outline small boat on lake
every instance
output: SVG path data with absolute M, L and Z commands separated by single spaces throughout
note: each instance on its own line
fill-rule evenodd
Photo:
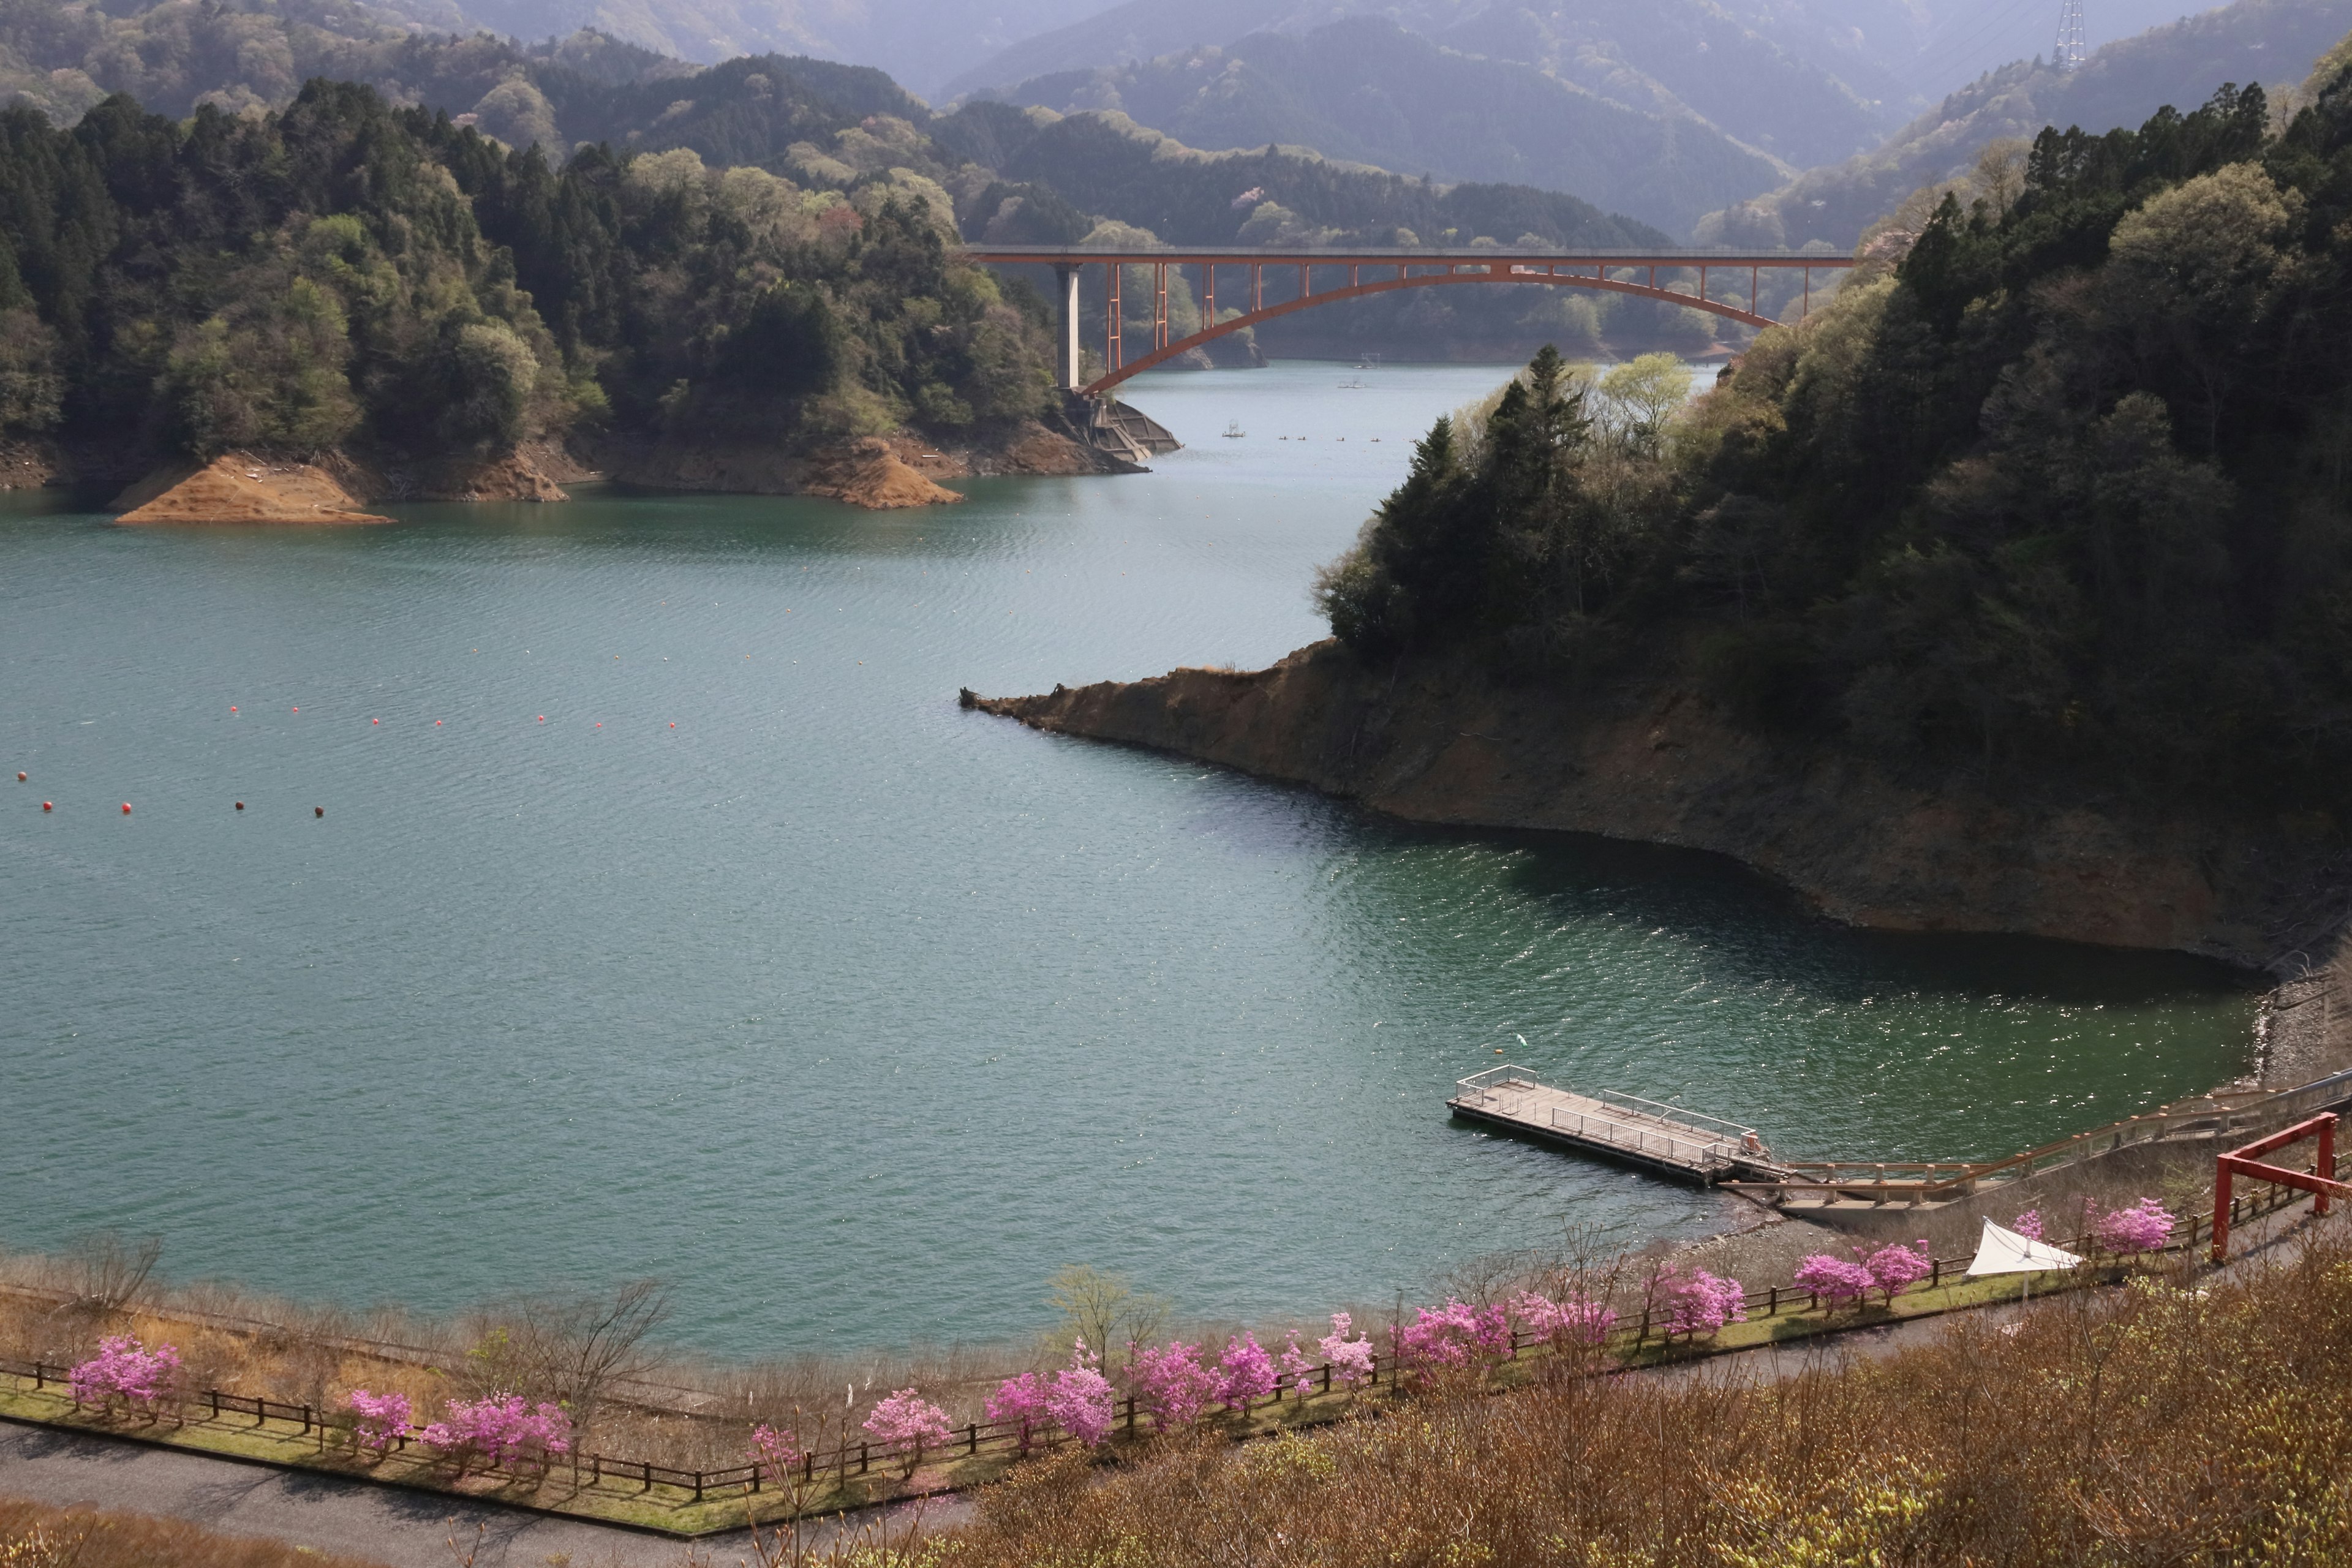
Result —
M 1242 427 L 1239 421 L 1230 421 L 1226 429 L 1223 434 L 1225 438 L 1244 438 L 1247 434 Z

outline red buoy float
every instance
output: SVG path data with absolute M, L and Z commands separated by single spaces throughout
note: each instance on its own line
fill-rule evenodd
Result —
M 131 815 L 132 808 L 130 803 L 122 803 L 121 808 L 123 815 Z
M 323 807 L 314 806 L 314 817 L 323 818 Z
M 53 803 L 45 800 L 42 805 L 42 808 L 45 813 L 50 812 L 53 807 Z
M 235 802 L 235 809 L 240 812 L 245 809 L 245 804 L 241 801 Z

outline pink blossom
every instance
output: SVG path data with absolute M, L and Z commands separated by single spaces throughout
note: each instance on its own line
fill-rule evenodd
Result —
M 1737 1280 L 1716 1276 L 1704 1269 L 1694 1269 L 1687 1280 L 1681 1278 L 1678 1269 L 1669 1265 L 1654 1280 L 1650 1295 L 1651 1307 L 1668 1338 L 1716 1333 L 1729 1321 L 1745 1321 L 1744 1289 Z
M 408 1434 L 413 1412 L 408 1397 L 394 1392 L 376 1395 L 362 1388 L 351 1391 L 346 1403 L 356 1415 L 356 1441 L 382 1454 Z
M 1092 1363 L 1081 1339 L 1074 1351 L 1073 1365 L 1055 1373 L 1053 1384 L 1045 1398 L 1045 1410 L 1053 1421 L 1087 1448 L 1097 1447 L 1109 1435 L 1114 1422 L 1115 1392 L 1108 1378 Z
M 1277 1382 L 1273 1356 L 1257 1343 L 1253 1333 L 1246 1333 L 1239 1338 L 1232 1339 L 1220 1361 L 1216 1397 L 1230 1409 L 1240 1409 L 1272 1392 Z
M 1878 1282 L 1865 1264 L 1821 1253 L 1804 1258 L 1792 1277 L 1794 1284 L 1829 1303 L 1832 1309 L 1843 1302 L 1864 1300 Z
M 455 1458 L 461 1478 L 474 1458 L 482 1458 L 494 1467 L 534 1457 L 543 1464 L 548 1456 L 569 1451 L 570 1420 L 557 1405 L 543 1403 L 531 1406 L 517 1394 L 495 1394 L 475 1401 L 448 1401 L 445 1419 L 425 1427 L 418 1436 L 442 1458 Z
M 1601 1303 L 1572 1297 L 1564 1301 L 1555 1301 L 1533 1290 L 1523 1290 L 1511 1300 L 1508 1311 L 1530 1331 L 1556 1342 L 1601 1343 L 1615 1322 L 1616 1313 Z
M 2039 1241 L 2044 1239 L 2043 1222 L 2037 1209 L 2030 1209 L 2016 1216 L 2010 1227 L 2014 1233 L 2030 1240 Z
M 1050 1418 L 1046 1409 L 1048 1391 L 1043 1378 L 1035 1373 L 1026 1373 L 1004 1381 L 986 1403 L 983 1415 L 990 1422 L 1015 1426 L 1017 1452 L 1025 1456 L 1031 1449 L 1035 1426 Z
M 2111 1211 L 2099 1217 L 2092 1230 L 2100 1247 L 2114 1254 L 2156 1251 L 2168 1244 L 2178 1222 L 2154 1197 L 2144 1197 L 2131 1207 Z
M 794 1434 L 788 1429 L 781 1431 L 764 1424 L 755 1426 L 751 1435 L 751 1448 L 756 1467 L 768 1479 L 780 1485 L 787 1482 L 807 1457 L 798 1447 Z
M 914 1388 L 897 1390 L 877 1405 L 863 1425 L 865 1430 L 903 1458 L 904 1473 L 910 1478 L 919 1464 L 924 1450 L 945 1444 L 952 1432 L 944 1410 L 920 1397 Z
M 1280 1358 L 1281 1380 L 1302 1397 L 1311 1392 L 1313 1385 L 1313 1364 L 1299 1346 L 1297 1331 L 1289 1331 L 1286 1346 Z
M 1318 1342 L 1318 1345 L 1333 1370 L 1334 1378 L 1344 1386 L 1351 1388 L 1360 1382 L 1368 1381 L 1374 1373 L 1375 1347 L 1369 1339 L 1348 1339 L 1352 1326 L 1351 1314 L 1339 1311 L 1331 1316 L 1334 1332 Z
M 1201 1364 L 1198 1347 L 1173 1341 L 1153 1349 L 1132 1351 L 1129 1373 L 1130 1384 L 1142 1406 L 1152 1414 L 1156 1426 L 1162 1430 L 1194 1420 L 1221 1385 L 1215 1373 Z
M 1463 1368 L 1472 1365 L 1481 1354 L 1496 1357 L 1509 1353 L 1511 1340 L 1507 1310 L 1499 1304 L 1480 1310 L 1451 1298 L 1443 1309 L 1416 1308 L 1416 1321 L 1401 1329 L 1397 1336 L 1400 1359 L 1407 1364 Z
M 1869 1275 L 1877 1288 L 1884 1292 L 1890 1305 L 1895 1296 L 1934 1272 L 1934 1261 L 1929 1243 L 1924 1237 L 1910 1247 L 1894 1243 L 1871 1254 L 1865 1261 Z
M 70 1370 L 69 1378 L 74 1402 L 110 1408 L 117 1397 L 131 1405 L 151 1410 L 174 1389 L 182 1371 L 182 1360 L 174 1348 L 164 1344 L 147 1350 L 134 1336 L 123 1335 L 101 1338 L 98 1355 Z

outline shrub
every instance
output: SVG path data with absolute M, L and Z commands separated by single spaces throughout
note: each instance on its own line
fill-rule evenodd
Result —
M 1129 1374 L 1131 1386 L 1141 1405 L 1152 1414 L 1156 1427 L 1162 1430 L 1193 1421 L 1219 1390 L 1217 1375 L 1200 1363 L 1198 1348 L 1176 1340 L 1152 1349 L 1132 1351 Z
M 1877 1283 L 1870 1268 L 1862 1263 L 1824 1254 L 1806 1256 L 1792 1277 L 1795 1285 L 1812 1293 L 1833 1309 L 1845 1302 L 1860 1303 Z
M 167 1344 L 146 1349 L 135 1336 L 119 1335 L 100 1339 L 98 1355 L 72 1368 L 68 1377 L 75 1403 L 95 1405 L 110 1415 L 119 1399 L 126 1407 L 152 1413 L 158 1405 L 176 1391 L 183 1365 L 176 1349 Z
M 790 1481 L 808 1456 L 798 1446 L 793 1433 L 787 1429 L 781 1431 L 762 1423 L 754 1427 L 751 1436 L 751 1453 L 755 1464 L 769 1479 L 781 1485 Z
M 2099 1215 L 2090 1228 L 2098 1246 L 2108 1252 L 2121 1254 L 2142 1253 L 2159 1249 L 2168 1244 L 2178 1221 L 2156 1198 L 2143 1197 L 2137 1205 Z
M 1114 1422 L 1115 1393 L 1108 1380 L 1103 1375 L 1082 1337 L 1074 1343 L 1072 1365 L 1057 1373 L 1045 1397 L 1045 1411 L 1054 1422 L 1087 1448 L 1097 1447 L 1108 1436 Z
M 1727 1322 L 1745 1320 L 1744 1289 L 1738 1280 L 1716 1276 L 1704 1269 L 1695 1269 L 1686 1280 L 1676 1268 L 1670 1266 L 1661 1271 L 1653 1283 L 1650 1298 L 1652 1312 L 1669 1340 L 1678 1336 L 1689 1338 L 1717 1333 Z
M 445 1418 L 424 1428 L 419 1438 L 440 1457 L 455 1460 L 460 1479 L 477 1457 L 499 1468 L 533 1458 L 543 1467 L 547 1457 L 570 1450 L 570 1421 L 559 1405 L 544 1403 L 530 1406 L 519 1395 L 499 1393 L 475 1401 L 447 1401 Z
M 908 1388 L 895 1391 L 878 1405 L 863 1424 L 864 1429 L 901 1458 L 903 1477 L 911 1479 L 926 1450 L 943 1445 L 952 1432 L 944 1410 L 919 1396 L 916 1389 Z
M 1375 1372 L 1375 1347 L 1370 1339 L 1349 1339 L 1352 1325 L 1351 1315 L 1344 1311 L 1332 1314 L 1333 1333 L 1318 1341 L 1318 1346 L 1332 1367 L 1334 1380 L 1349 1389 L 1370 1380 Z
M 356 1416 L 355 1443 L 382 1454 L 408 1434 L 413 1414 L 411 1403 L 406 1396 L 394 1392 L 377 1395 L 362 1387 L 352 1391 L 345 1401 Z
M 989 1422 L 1013 1425 L 1016 1428 L 1016 1452 L 1025 1457 L 1031 1450 L 1035 1426 L 1050 1418 L 1047 1409 L 1048 1391 L 1043 1378 L 1034 1371 L 1003 1381 L 985 1403 L 983 1414 Z
M 1266 1396 L 1277 1384 L 1273 1358 L 1255 1339 L 1254 1333 L 1246 1333 L 1230 1341 L 1220 1362 L 1216 1396 L 1230 1409 L 1243 1409 L 1254 1400 Z
M 1476 1309 L 1451 1298 L 1443 1309 L 1417 1308 L 1415 1321 L 1398 1331 L 1398 1355 L 1402 1363 L 1418 1366 L 1467 1368 L 1483 1354 L 1497 1356 L 1507 1354 L 1511 1344 L 1508 1314 L 1503 1306 Z
M 1570 1343 L 1593 1345 L 1602 1342 L 1617 1320 L 1617 1313 L 1601 1303 L 1572 1297 L 1564 1301 L 1555 1301 L 1537 1292 L 1523 1290 L 1509 1303 L 1509 1310 L 1526 1327 L 1559 1344 Z
M 1931 1248 L 1924 1238 L 1913 1246 L 1891 1245 L 1871 1254 L 1866 1261 L 1867 1269 L 1875 1286 L 1884 1292 L 1890 1305 L 1895 1296 L 1933 1273 L 1934 1264 Z

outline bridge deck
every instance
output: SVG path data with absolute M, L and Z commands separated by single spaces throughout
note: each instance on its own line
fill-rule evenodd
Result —
M 1618 1094 L 1586 1095 L 1538 1083 L 1521 1068 L 1505 1067 L 1462 1080 L 1449 1105 L 1455 1114 L 1706 1184 L 1732 1176 L 1778 1172 L 1767 1158 L 1741 1146 L 1752 1129 Z

